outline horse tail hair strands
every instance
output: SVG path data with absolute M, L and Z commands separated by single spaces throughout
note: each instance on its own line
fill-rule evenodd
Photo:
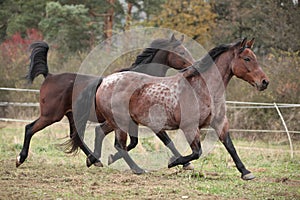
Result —
M 49 73 L 47 62 L 47 55 L 49 48 L 48 44 L 46 42 L 40 41 L 42 42 L 36 42 L 32 44 L 31 44 L 30 48 L 32 51 L 30 58 L 30 63 L 28 72 L 26 76 L 26 78 L 30 84 L 32 83 L 35 78 L 36 77 L 41 74 L 46 78 Z

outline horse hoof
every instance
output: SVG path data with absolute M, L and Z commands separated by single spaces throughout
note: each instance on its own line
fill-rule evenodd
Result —
M 110 165 L 114 162 L 113 157 L 113 155 L 111 153 L 108 157 L 108 165 Z
M 101 161 L 97 159 L 94 155 L 91 154 L 90 153 L 86 159 L 86 165 L 89 169 L 89 167 L 97 162 L 99 162 Z
M 242 176 L 242 179 L 245 180 L 251 180 L 255 178 L 255 177 L 252 173 L 248 173 L 248 174 Z
M 183 169 L 186 170 L 194 170 L 194 165 L 191 163 L 187 163 L 187 165 L 183 165 Z
M 96 161 L 98 162 L 94 163 L 94 166 L 99 167 L 104 167 L 104 166 L 101 161 Z
M 133 173 L 137 175 L 141 175 L 142 174 L 147 173 L 147 171 L 143 169 L 139 168 L 141 169 L 132 169 Z
M 86 161 L 86 165 L 88 168 L 93 164 L 87 156 Z
M 21 162 L 20 161 L 20 156 L 18 156 L 16 160 L 16 166 L 17 168 L 23 163 Z

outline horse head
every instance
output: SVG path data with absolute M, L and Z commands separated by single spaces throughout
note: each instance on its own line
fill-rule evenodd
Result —
M 248 42 L 246 37 L 240 43 L 237 43 L 234 47 L 233 45 L 234 51 L 234 57 L 231 63 L 231 70 L 234 75 L 241 79 L 242 79 L 246 81 L 253 86 L 256 87 L 257 90 L 261 91 L 266 89 L 269 83 L 269 79 L 268 78 L 259 65 L 257 61 L 256 55 L 254 53 L 251 49 L 254 43 L 254 38 Z
M 174 35 L 173 33 L 170 39 L 169 40 L 170 45 L 171 43 L 171 48 L 170 48 L 168 56 L 168 65 L 178 70 L 183 69 L 187 67 L 192 65 L 195 61 L 191 54 L 183 44 L 182 44 L 184 40 L 184 35 L 182 35 L 180 40 L 177 40 Z

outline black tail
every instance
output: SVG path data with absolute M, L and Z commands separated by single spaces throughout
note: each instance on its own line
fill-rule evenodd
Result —
M 32 50 L 30 58 L 30 64 L 28 74 L 27 73 L 26 78 L 30 84 L 31 83 L 32 83 L 35 77 L 36 77 L 41 74 L 46 78 L 49 72 L 48 71 L 47 59 L 47 55 L 49 47 L 47 43 L 42 41 L 40 42 L 31 43 L 30 48 Z
M 83 150 L 86 155 L 88 155 L 92 153 L 88 147 L 83 142 L 86 125 L 89 118 L 91 107 L 92 106 L 94 101 L 95 101 L 95 96 L 97 89 L 101 83 L 103 79 L 100 76 L 100 78 L 93 82 L 88 85 L 81 93 L 77 99 L 74 105 L 73 109 L 74 117 L 74 121 L 77 132 L 73 133 L 73 134 L 70 139 L 65 143 L 66 147 L 65 150 L 69 149 L 68 150 L 67 153 L 74 153 L 78 152 L 79 147 Z

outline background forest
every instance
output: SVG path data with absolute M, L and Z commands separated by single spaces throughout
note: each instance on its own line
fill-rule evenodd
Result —
M 292 0 L 250 0 L 246 1 L 232 0 L 132 0 L 61 0 L 57 1 L 41 0 L 0 0 L 0 87 L 27 88 L 39 89 L 43 77 L 39 77 L 33 85 L 27 85 L 24 79 L 29 61 L 28 45 L 37 40 L 46 40 L 50 47 L 48 59 L 50 73 L 76 72 L 89 52 L 102 41 L 117 33 L 139 27 L 166 27 L 184 33 L 198 42 L 208 50 L 213 47 L 222 43 L 228 43 L 244 37 L 256 38 L 254 50 L 263 69 L 270 78 L 270 86 L 265 92 L 257 92 L 248 84 L 235 78 L 230 84 L 227 93 L 227 100 L 248 101 L 256 102 L 299 103 L 300 91 L 299 77 L 300 67 L 300 6 L 298 1 Z M 234 128 L 255 129 L 283 129 L 277 113 L 275 109 L 237 109 L 233 111 L 229 109 L 230 119 Z M 0 91 L 0 101 L 25 102 L 38 102 L 38 95 Z M 290 130 L 299 131 L 299 108 L 281 109 Z M 22 115 L 22 109 L 13 112 L 11 107 L 0 107 L 0 117 L 14 115 L 18 116 Z M 131 55 L 131 59 L 127 59 L 127 66 L 134 61 L 135 56 Z M 33 110 L 33 115 L 37 116 L 38 111 Z

